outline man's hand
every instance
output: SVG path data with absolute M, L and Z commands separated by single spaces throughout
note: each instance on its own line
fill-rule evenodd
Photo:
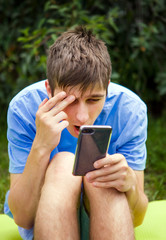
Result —
M 124 156 L 120 154 L 116 154 L 110 155 L 106 154 L 108 155 L 104 158 L 99 160 L 94 163 L 95 170 L 88 173 L 85 176 L 90 183 L 95 187 L 102 188 L 114 188 L 121 192 L 125 192 L 128 202 L 129 206 L 132 212 L 134 227 L 139 226 L 143 221 L 148 204 L 148 200 L 144 192 L 144 175 L 143 171 L 135 171 L 131 169 L 128 165 L 126 160 Z
M 48 100 L 49 99 L 44 99 L 44 100 L 40 105 L 36 115 L 36 136 L 34 142 L 35 146 L 39 147 L 46 150 L 51 153 L 51 152 L 59 143 L 62 130 L 68 126 L 67 115 L 63 110 L 70 104 L 75 100 L 75 96 L 71 95 L 67 97 L 65 92 L 59 92 L 58 94 Z
M 111 155 L 107 154 L 108 155 L 104 158 L 99 160 L 94 163 L 95 170 L 86 174 L 86 177 L 88 181 L 92 183 L 95 187 L 106 188 L 114 188 L 121 192 L 126 192 L 136 185 L 136 176 L 134 172 L 128 165 L 126 160 L 124 156 L 120 154 L 115 154 Z

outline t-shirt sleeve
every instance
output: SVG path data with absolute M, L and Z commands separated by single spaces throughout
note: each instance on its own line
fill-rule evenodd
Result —
M 36 113 L 38 109 L 38 104 L 34 104 L 33 100 L 35 99 L 27 97 L 23 100 L 21 99 L 9 105 L 8 114 L 8 129 L 7 134 L 8 140 L 8 144 L 9 166 L 9 172 L 12 173 L 22 173 L 24 170 L 26 163 L 28 157 L 31 150 L 32 144 L 34 140 L 36 133 L 36 125 L 35 123 Z M 57 148 L 55 148 L 52 152 L 50 156 L 50 160 L 58 151 Z
M 147 110 L 146 105 L 142 102 L 134 102 L 133 100 L 132 104 L 128 104 L 124 105 L 121 109 L 121 112 L 119 112 L 119 120 L 117 123 L 117 128 L 119 132 L 117 142 L 116 148 L 116 152 L 124 155 L 130 167 L 135 170 L 143 170 L 145 169 L 147 153 L 146 147 L 147 131 Z
M 33 116 L 31 114 L 25 107 L 18 103 L 13 106 L 9 105 L 8 114 L 8 129 L 7 134 L 8 140 L 8 144 L 9 166 L 9 172 L 12 173 L 22 173 L 24 169 L 28 156 L 30 152 L 35 135 L 36 132 L 35 127 L 35 120 Z

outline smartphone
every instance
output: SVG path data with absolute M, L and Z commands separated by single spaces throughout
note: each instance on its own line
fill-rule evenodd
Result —
M 94 166 L 93 165 L 95 161 L 104 158 L 106 155 L 111 137 L 112 132 L 112 128 L 111 126 L 99 125 L 84 125 L 80 127 L 80 132 L 78 138 L 75 156 L 75 159 L 73 169 L 73 175 L 84 176 L 85 176 L 87 172 L 95 170 Z

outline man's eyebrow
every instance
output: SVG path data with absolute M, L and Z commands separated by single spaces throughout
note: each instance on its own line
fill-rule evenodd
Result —
M 105 94 L 92 94 L 85 96 L 85 98 L 101 98 L 105 97 Z M 76 100 L 79 98 L 75 97 L 75 101 Z
M 105 96 L 105 94 L 93 94 L 86 97 L 98 98 L 101 98 Z

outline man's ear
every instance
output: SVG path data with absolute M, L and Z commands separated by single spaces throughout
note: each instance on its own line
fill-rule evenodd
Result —
M 45 81 L 45 85 L 46 89 L 49 99 L 52 97 L 51 89 L 49 84 L 48 79 Z

